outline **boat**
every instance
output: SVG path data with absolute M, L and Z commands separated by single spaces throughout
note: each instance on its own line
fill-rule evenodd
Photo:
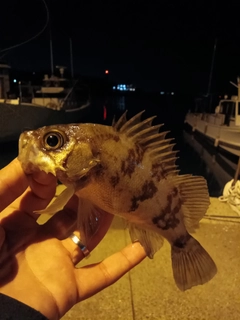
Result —
M 237 213 L 240 219 L 240 180 L 234 181 L 233 177 L 238 168 L 237 161 L 237 157 L 225 152 L 221 152 L 217 151 L 214 147 L 206 142 L 200 135 L 190 133 L 184 130 L 183 134 L 184 142 L 190 146 L 194 151 L 196 151 L 206 165 L 206 177 L 208 181 L 208 186 L 214 186 L 215 194 L 221 202 L 226 202 L 230 206 L 233 211 Z M 216 181 L 218 185 L 217 188 Z
M 216 106 L 214 113 L 200 112 L 191 112 L 191 111 L 186 114 L 184 122 L 191 127 L 193 132 L 197 131 L 198 132 L 211 141 L 216 148 L 220 148 L 230 153 L 240 157 L 240 77 L 237 84 L 238 85 L 231 83 L 238 88 L 238 96 L 233 96 L 229 99 L 226 97 L 220 100 L 218 106 Z
M 200 134 L 184 131 L 183 136 L 184 142 L 188 145 L 200 156 L 202 161 L 206 164 L 206 175 L 208 175 L 208 182 L 212 183 L 216 186 L 216 181 L 219 187 L 215 187 L 216 195 L 221 193 L 226 183 L 228 183 L 233 177 L 236 171 L 237 167 L 237 157 L 228 154 L 224 152 L 220 152 L 205 140 L 203 138 Z M 214 177 L 215 182 L 212 179 L 212 174 Z
M 186 115 L 184 122 L 190 127 L 193 135 L 198 134 L 213 145 L 216 151 L 216 155 L 221 158 L 220 153 L 222 151 L 226 153 L 227 157 L 224 162 L 224 166 L 223 169 L 229 167 L 229 161 L 225 161 L 231 154 L 237 158 L 237 165 L 232 166 L 234 170 L 231 175 L 227 177 L 219 167 L 208 164 L 212 171 L 217 170 L 216 175 L 220 180 L 225 176 L 225 181 L 229 180 L 223 188 L 223 194 L 218 200 L 228 202 L 232 209 L 240 215 L 240 182 L 239 178 L 240 170 L 240 77 L 237 80 L 237 85 L 231 82 L 234 86 L 238 88 L 238 95 L 230 98 L 226 96 L 222 99 L 219 102 L 215 109 L 215 113 L 205 112 L 203 108 L 199 113 L 197 109 L 193 112 L 189 111 Z M 202 149 L 203 154 L 206 156 L 206 152 Z
M 47 125 L 72 123 L 81 122 L 86 118 L 90 111 L 90 102 L 89 89 L 83 85 L 79 85 L 78 82 L 64 77 L 64 73 L 65 67 L 59 65 L 57 68 L 60 74 L 59 76 L 52 75 L 52 76 L 45 75 L 42 86 L 38 88 L 30 85 L 26 85 L 20 82 L 18 84 L 18 93 L 12 93 L 10 89 L 10 83 L 9 72 L 10 66 L 6 64 L 0 64 L 0 142 L 12 141 L 17 140 L 20 134 L 25 130 L 32 130 Z

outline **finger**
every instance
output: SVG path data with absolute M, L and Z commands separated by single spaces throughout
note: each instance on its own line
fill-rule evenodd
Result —
M 7 206 L 6 209 L 2 210 L 1 214 L 0 221 L 5 217 L 9 216 L 10 215 L 14 212 L 20 211 L 28 215 L 35 220 L 39 219 L 39 214 L 33 212 L 37 210 L 45 209 L 48 205 L 54 196 L 55 194 L 55 189 L 56 189 L 55 185 L 51 185 L 53 186 L 48 186 L 49 194 L 47 194 L 45 199 L 40 197 L 34 193 L 32 191 L 29 187 L 21 196 L 11 203 L 11 205 Z
M 36 218 L 40 215 L 34 214 L 33 211 L 38 210 L 45 209 L 49 203 L 53 198 L 56 192 L 57 180 L 52 174 L 48 174 L 42 171 L 37 171 L 32 174 L 27 176 L 28 178 L 30 189 L 24 196 L 21 200 L 20 209 L 26 212 Z
M 41 198 L 47 198 L 49 190 L 48 188 L 51 186 L 57 186 L 57 179 L 53 174 L 49 173 L 48 174 L 43 171 L 37 171 L 32 174 L 27 176 L 29 180 L 29 185 L 34 194 Z
M 4 217 L 1 221 L 1 225 L 4 229 L 6 238 L 4 243 L 7 243 L 8 251 L 8 255 L 14 254 L 20 247 L 23 251 L 23 245 L 31 242 L 36 239 L 36 234 L 38 230 L 38 227 L 35 221 L 31 217 L 20 211 L 15 211 L 10 214 Z
M 3 244 L 5 240 L 5 233 L 4 229 L 0 226 L 0 251 L 1 249 Z
M 40 173 L 42 179 L 45 175 L 45 180 L 38 180 L 39 176 L 39 172 L 38 174 L 32 176 L 29 183 L 30 185 L 30 189 L 26 192 L 25 193 L 20 202 L 20 209 L 26 212 L 32 216 L 33 217 L 37 219 L 39 216 L 38 214 L 34 214 L 33 211 L 38 210 L 45 209 L 55 195 L 56 191 L 56 185 L 57 181 L 55 177 L 53 175 L 44 173 Z
M 17 158 L 12 161 L 12 162 L 2 169 L 0 171 L 0 211 L 1 211 L 11 203 L 23 193 L 26 189 L 28 185 L 28 181 L 21 167 L 20 163 Z
M 127 272 L 142 261 L 146 256 L 144 249 L 138 241 L 129 245 L 119 252 L 116 253 L 97 264 L 93 265 L 86 266 L 79 269 L 75 269 L 76 280 L 78 288 L 79 301 L 86 299 L 107 287 L 115 282 L 120 278 Z
M 99 243 L 104 237 L 108 230 L 112 222 L 114 216 L 113 215 L 106 212 L 102 212 L 99 221 L 99 226 L 97 231 L 89 241 L 88 240 L 87 247 L 88 251 L 91 252 Z M 82 250 L 74 243 L 72 239 L 68 238 L 62 241 L 62 242 L 66 249 L 70 252 L 73 263 L 76 264 L 82 260 L 85 256 Z M 74 233 L 81 240 L 81 236 L 79 230 L 75 230 L 71 233 Z
M 78 207 L 78 198 L 75 194 L 69 201 L 65 207 L 64 209 L 57 213 L 52 217 L 44 224 L 42 226 L 43 231 L 44 229 L 44 233 L 54 237 L 60 240 L 62 240 L 68 237 L 76 228 L 77 215 Z

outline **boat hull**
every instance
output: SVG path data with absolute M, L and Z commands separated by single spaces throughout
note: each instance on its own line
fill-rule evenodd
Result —
M 44 107 L 40 107 L 29 103 L 23 103 L 16 105 L 11 104 L 7 103 L 0 103 L 0 142 L 11 141 L 17 140 L 22 132 L 26 130 L 32 130 L 44 126 L 56 124 L 76 123 L 80 122 L 84 122 L 84 120 L 90 112 L 90 106 L 88 105 L 73 109 L 65 110 L 55 110 L 48 108 Z
M 202 135 L 196 134 L 192 134 L 184 131 L 183 136 L 185 142 L 193 149 L 198 153 L 201 158 L 206 164 L 208 169 L 214 176 L 219 185 L 219 186 L 223 187 L 227 182 L 231 180 L 235 173 L 237 168 L 237 159 L 233 159 L 233 155 L 230 159 L 225 153 L 217 152 L 216 148 L 215 148 L 205 140 L 201 139 Z
M 222 119 L 217 116 L 213 114 L 209 115 L 208 116 L 207 122 L 204 118 L 204 114 L 197 114 L 189 113 L 186 115 L 185 122 L 192 128 L 192 132 L 197 131 L 207 138 L 213 140 L 214 146 L 219 147 L 223 149 L 228 152 L 240 157 L 240 127 L 234 126 L 228 126 L 223 124 Z

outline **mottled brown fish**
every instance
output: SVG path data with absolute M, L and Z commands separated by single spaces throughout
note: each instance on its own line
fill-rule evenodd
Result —
M 209 196 L 205 178 L 188 175 L 179 175 L 175 164 L 176 156 L 171 139 L 165 139 L 167 132 L 159 132 L 160 125 L 152 126 L 153 117 L 141 121 L 142 112 L 127 121 L 126 113 L 115 123 L 111 126 L 107 126 L 95 124 L 74 124 L 47 126 L 34 131 L 25 132 L 20 136 L 19 145 L 19 159 L 25 172 L 29 173 L 40 169 L 53 174 L 67 187 L 54 203 L 43 212 L 53 214 L 62 209 L 75 192 L 79 198 L 79 225 L 84 242 L 97 230 L 97 221 L 94 214 L 103 210 L 115 215 L 121 216 L 127 220 L 132 241 L 139 240 L 149 257 L 152 258 L 155 252 L 163 246 L 163 237 L 170 242 L 173 273 L 177 285 L 181 290 L 185 290 L 208 281 L 216 274 L 217 269 L 212 259 L 202 246 L 188 233 L 197 228 L 209 205 Z

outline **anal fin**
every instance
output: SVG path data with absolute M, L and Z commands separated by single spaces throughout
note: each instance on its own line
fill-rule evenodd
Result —
M 134 224 L 130 223 L 132 224 L 129 224 L 129 231 L 131 239 L 133 242 L 137 240 L 139 241 L 144 248 L 146 253 L 147 254 L 149 258 L 153 258 L 154 254 L 162 247 L 164 241 L 160 234 L 157 233 L 149 230 L 145 230 L 140 228 Z

